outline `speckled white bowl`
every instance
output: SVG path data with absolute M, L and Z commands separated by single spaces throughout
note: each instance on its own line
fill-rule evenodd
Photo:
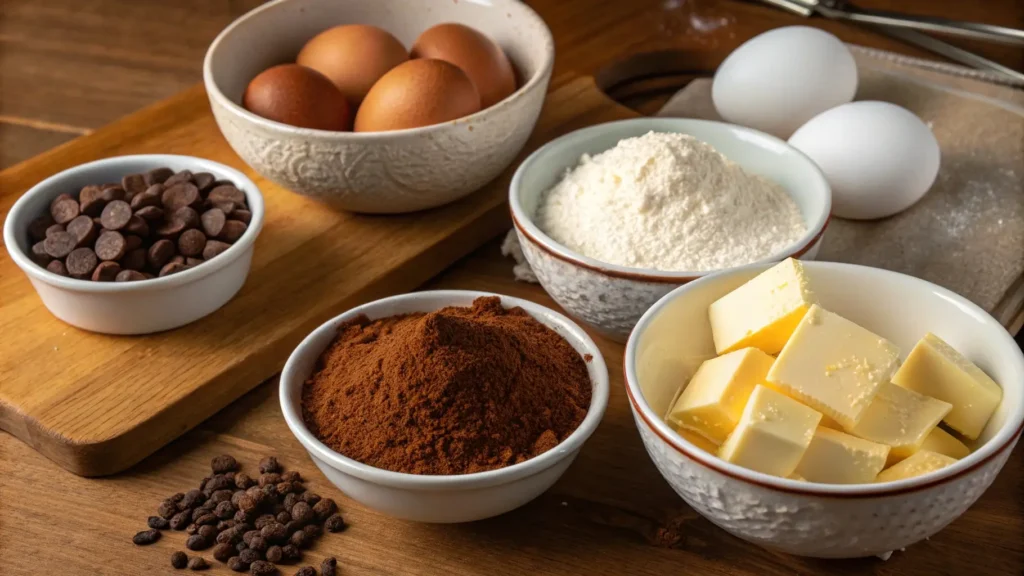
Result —
M 591 357 L 586 363 L 592 383 L 592 399 L 585 418 L 577 429 L 553 449 L 523 462 L 500 469 L 461 475 L 416 475 L 380 469 L 349 458 L 327 447 L 309 431 L 304 422 L 301 407 L 302 388 L 314 369 L 319 357 L 335 338 L 338 325 L 362 314 L 371 319 L 416 312 L 431 312 L 447 306 L 469 306 L 477 297 L 494 295 L 481 292 L 448 290 L 416 292 L 383 299 L 357 307 L 325 323 L 304 339 L 288 359 L 281 376 L 280 397 L 282 412 L 289 428 L 327 478 L 345 494 L 366 506 L 393 517 L 422 522 L 439 523 L 469 522 L 505 513 L 529 502 L 547 490 L 567 469 L 600 422 L 608 402 L 609 386 L 607 367 L 596 344 L 580 327 L 561 314 L 533 302 L 500 295 L 504 307 L 521 306 L 527 313 L 565 338 L 580 355 Z
M 761 264 L 712 275 L 678 288 L 654 305 L 641 319 L 626 345 L 624 366 L 629 400 L 643 443 L 661 474 L 687 503 L 706 518 L 736 536 L 763 546 L 799 555 L 832 558 L 861 557 L 897 550 L 933 535 L 962 514 L 988 488 L 1012 452 L 1024 426 L 1024 356 L 1008 332 L 987 313 L 964 298 L 928 282 L 894 272 L 847 264 L 810 262 L 803 265 L 823 306 L 896 343 L 905 357 L 917 341 L 931 330 L 979 365 L 1003 387 L 1004 399 L 968 457 L 942 470 L 911 479 L 878 484 L 835 485 L 795 481 L 758 473 L 720 460 L 677 435 L 662 419 L 682 382 L 686 382 L 702 361 L 715 355 L 707 311 L 710 304 L 768 267 Z
M 554 43 L 550 32 L 540 17 L 525 4 L 514 0 L 463 1 L 441 0 L 275 0 L 245 14 L 221 32 L 208 49 L 203 67 L 204 81 L 216 122 L 232 148 L 258 173 L 288 189 L 346 210 L 370 213 L 397 213 L 425 209 L 454 201 L 482 187 L 507 168 L 524 145 L 535 124 L 544 101 L 554 59 Z M 323 30 L 337 25 L 355 23 L 376 25 L 391 32 L 408 47 L 427 28 L 443 22 L 460 22 L 487 34 L 502 47 L 518 71 L 520 87 L 512 96 L 478 113 L 451 122 L 414 129 L 376 133 L 333 132 L 292 127 L 251 114 L 240 105 L 242 95 L 251 78 L 272 65 L 293 61 L 304 43 Z
M 544 289 L 569 313 L 615 341 L 624 342 L 641 315 L 657 300 L 680 285 L 710 273 L 691 271 L 667 272 L 608 264 L 577 253 L 556 242 L 540 230 L 533 221 L 540 197 L 564 175 L 566 169 L 577 164 L 582 154 L 595 154 L 614 147 L 620 139 L 643 135 L 649 131 L 685 133 L 708 143 L 748 171 L 769 178 L 785 188 L 797 205 L 807 225 L 807 232 L 790 247 L 760 262 L 779 261 L 789 257 L 815 259 L 830 217 L 831 191 L 822 173 L 809 158 L 780 139 L 751 129 L 719 122 L 672 118 L 642 118 L 602 124 L 578 130 L 550 142 L 530 155 L 517 169 L 510 187 L 510 204 L 514 225 L 525 256 Z

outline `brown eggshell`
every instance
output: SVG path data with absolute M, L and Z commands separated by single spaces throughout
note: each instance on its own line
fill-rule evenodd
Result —
M 413 46 L 411 54 L 413 58 L 430 58 L 444 60 L 454 64 L 466 72 L 480 93 L 482 108 L 487 108 L 512 94 L 516 88 L 515 74 L 510 62 L 501 48 L 487 36 L 465 25 L 453 23 L 447 23 L 434 26 L 422 33 Z
M 405 62 L 385 74 L 371 89 L 358 110 L 355 121 L 355 132 L 389 131 L 426 126 L 454 120 L 475 113 L 481 109 L 479 94 L 467 75 L 456 66 L 445 61 L 430 59 L 418 59 Z
M 296 62 L 318 71 L 328 77 L 346 97 L 354 108 L 358 106 L 375 82 L 394 67 L 408 60 L 408 53 L 399 40 L 385 30 L 369 25 L 343 25 L 326 30 L 308 41 L 299 53 Z
M 250 82 L 243 96 L 243 106 L 251 112 L 268 119 L 298 127 L 337 131 L 348 130 L 351 122 L 351 111 L 345 97 L 325 76 L 311 69 L 294 64 L 283 64 L 268 69 L 258 75 Z

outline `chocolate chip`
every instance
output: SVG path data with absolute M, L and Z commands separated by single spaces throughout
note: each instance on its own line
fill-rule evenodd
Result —
M 238 220 L 227 220 L 223 226 L 221 232 L 218 236 L 221 240 L 231 243 L 233 243 L 243 236 L 247 228 L 247 224 Z
M 266 540 L 271 543 L 283 542 L 287 539 L 288 535 L 284 526 L 276 521 L 268 524 L 261 529 L 261 536 Z
M 230 202 L 237 206 L 244 206 L 246 201 L 245 194 L 233 185 L 228 184 L 214 187 L 209 193 L 208 198 L 211 202 Z
M 311 524 L 303 527 L 303 532 L 305 532 L 309 538 L 314 539 L 318 537 L 323 533 L 321 527 L 315 524 Z
M 231 544 L 225 543 L 215 545 L 212 554 L 215 559 L 221 562 L 227 562 L 236 552 L 235 548 Z
M 162 194 L 162 203 L 165 209 L 169 211 L 173 211 L 183 207 L 190 206 L 196 204 L 200 201 L 200 197 L 198 189 L 192 183 L 184 182 L 167 187 Z
M 169 523 L 168 519 L 161 516 L 150 516 L 147 520 L 147 525 L 152 529 L 160 530 L 164 530 L 169 528 Z
M 294 531 L 289 538 L 288 542 L 293 545 L 299 548 L 307 548 L 312 543 L 312 539 L 304 530 L 300 529 L 301 530 Z
M 185 261 L 185 265 L 191 268 L 203 263 L 204 261 L 202 258 L 186 257 Z
M 301 552 L 295 545 L 287 544 L 282 546 L 283 560 L 284 563 L 294 563 L 300 560 L 302 556 Z
M 143 174 L 131 174 L 123 176 L 121 183 L 121 186 L 128 194 L 133 195 L 144 192 L 148 187 Z
M 291 515 L 293 519 L 303 525 L 310 523 L 315 519 L 315 514 L 312 507 L 307 503 L 303 501 L 299 501 L 291 508 Z
M 197 229 L 190 229 L 183 232 L 179 238 L 177 243 L 179 252 L 186 257 L 194 257 L 202 254 L 206 244 L 207 239 L 203 232 Z
M 183 256 L 179 255 L 174 255 L 169 262 L 170 263 L 178 264 L 183 265 L 185 264 L 185 260 Z
M 132 270 L 121 270 L 115 278 L 115 282 L 119 282 L 138 281 L 147 279 L 144 274 L 136 270 Z
M 250 539 L 247 543 L 248 547 L 253 550 L 257 552 L 262 552 L 266 551 L 268 547 L 268 543 L 266 539 L 260 535 L 256 535 Z
M 263 473 L 259 478 L 258 482 L 261 487 L 272 484 L 275 485 L 281 481 L 280 475 L 277 473 Z
M 121 260 L 121 266 L 124 271 L 142 271 L 145 267 L 147 263 L 147 250 L 143 248 L 135 248 L 135 249 L 128 251 Z M 132 238 L 135 236 L 128 236 L 126 239 L 126 248 L 129 243 L 127 238 Z
M 251 223 L 251 212 L 248 210 L 243 210 L 239 209 L 234 211 L 230 215 L 231 219 L 243 222 L 247 224 Z
M 328 498 L 320 500 L 317 504 L 313 506 L 313 512 L 318 521 L 324 521 L 336 512 L 337 512 L 337 507 L 334 501 Z
M 269 561 L 275 563 L 281 562 L 284 557 L 282 547 L 275 545 L 269 547 L 266 551 L 265 557 Z
M 166 179 L 163 183 L 167 188 L 182 183 L 191 183 L 193 178 L 192 172 L 188 170 L 181 170 Z
M 143 176 L 146 184 L 150 185 L 163 183 L 175 173 L 167 167 L 161 167 L 149 171 Z
M 119 230 L 127 225 L 133 215 L 130 205 L 126 202 L 122 200 L 115 200 L 108 203 L 103 209 L 100 217 L 103 227 L 109 230 Z
M 205 549 L 209 547 L 209 543 L 207 541 L 204 537 L 197 533 L 197 534 L 190 535 L 186 541 L 186 547 L 190 550 L 196 551 Z
M 144 208 L 161 206 L 161 197 L 163 190 L 162 185 L 156 185 L 151 187 L 144 192 L 136 195 L 130 200 L 130 207 L 134 210 L 139 211 Z
M 59 260 L 53 260 L 46 266 L 47 270 L 55 274 L 63 276 L 68 276 L 68 272 L 63 262 Z
M 242 561 L 240 557 L 235 556 L 230 558 L 227 563 L 228 568 L 236 572 L 243 572 L 247 570 L 249 565 Z
M 174 244 L 170 240 L 162 239 L 154 243 L 148 250 L 147 259 L 151 268 L 156 269 L 160 269 L 174 256 L 175 248 Z
M 40 266 L 48 266 L 52 259 L 46 250 L 45 241 L 40 241 L 32 245 L 30 249 L 30 258 Z
M 250 564 L 261 559 L 261 554 L 258 552 L 250 548 L 242 551 L 239 554 L 240 559 L 247 564 Z
M 221 234 L 225 223 L 227 221 L 227 217 L 223 211 L 218 208 L 213 208 L 204 212 L 201 217 L 202 228 L 208 237 L 215 237 Z
M 208 239 L 205 245 L 202 254 L 203 259 L 208 261 L 222 253 L 231 247 L 231 245 L 217 240 Z
M 185 221 L 178 219 L 172 219 L 164 222 L 156 228 L 156 234 L 165 239 L 175 239 L 180 233 L 186 229 Z
M 103 186 L 101 194 L 101 199 L 108 203 L 114 201 L 126 201 L 127 197 L 126 191 L 118 184 L 108 184 Z
M 126 226 L 124 227 L 123 231 L 129 234 L 140 236 L 149 236 L 150 232 L 150 228 L 148 222 L 144 219 L 137 215 L 133 215 Z
M 262 560 L 257 560 L 250 565 L 250 572 L 251 576 L 273 576 L 279 573 L 277 568 L 272 563 Z
M 136 210 L 135 215 L 148 221 L 161 221 L 164 217 L 164 210 L 154 205 L 147 205 Z
M 95 243 L 95 252 L 96 256 L 105 261 L 112 261 L 121 259 L 125 255 L 126 245 L 126 241 L 120 232 L 105 230 L 99 236 Z
M 337 560 L 333 557 L 329 557 L 322 561 L 321 566 L 321 576 L 336 576 L 337 572 L 336 565 L 337 567 Z
M 66 258 L 77 246 L 78 241 L 75 236 L 65 231 L 57 231 L 48 235 L 44 241 L 44 249 L 47 254 L 54 258 Z
M 218 533 L 216 526 L 209 524 L 199 526 L 197 533 L 209 542 L 213 542 L 216 537 Z
M 47 213 L 31 221 L 28 227 L 28 231 L 30 238 L 34 241 L 40 241 L 46 238 L 47 229 L 55 223 L 51 215 Z
M 335 513 L 326 519 L 324 526 L 327 531 L 334 533 L 341 532 L 345 530 L 347 526 L 340 514 Z
M 188 509 L 179 512 L 170 518 L 169 525 L 171 529 L 179 531 L 185 530 L 191 519 L 192 510 Z
M 183 569 L 187 566 L 188 560 L 187 554 L 181 551 L 176 551 L 171 554 L 170 559 L 171 564 L 173 568 L 178 569 Z
M 158 530 L 152 529 L 150 530 L 142 531 L 135 534 L 133 538 L 133 543 L 140 546 L 152 544 L 158 541 L 161 536 L 161 532 Z
M 78 243 L 78 247 L 86 246 L 94 242 L 96 238 L 96 227 L 91 217 L 84 215 L 80 215 L 66 224 L 66 231 L 76 237 Z
M 71 277 L 81 279 L 89 278 L 97 266 L 99 261 L 95 253 L 91 248 L 84 247 L 76 249 L 66 256 L 65 264 Z
M 80 213 L 79 203 L 69 195 L 64 194 L 60 196 L 51 203 L 50 210 L 51 215 L 54 221 L 59 224 L 65 224 L 77 217 Z
M 79 194 L 80 212 L 91 217 L 99 216 L 107 201 L 103 199 L 103 191 L 100 186 L 90 185 L 82 188 Z
M 66 231 L 66 228 L 64 224 L 56 224 L 56 223 L 47 228 L 45 235 L 47 239 L 52 235 L 57 233 Z
M 187 266 L 182 263 L 174 262 L 170 262 L 160 269 L 158 276 L 161 277 L 168 276 L 186 270 Z
M 319 502 L 321 498 L 318 494 L 308 491 L 307 491 L 300 495 L 300 499 L 311 506 L 312 506 Z
M 198 556 L 190 559 L 188 563 L 188 568 L 193 571 L 200 571 L 207 570 L 210 566 L 208 562 L 203 558 Z
M 215 175 L 205 172 L 201 172 L 193 174 L 193 181 L 201 193 L 202 192 L 206 192 L 211 189 L 216 181 Z
M 91 276 L 92 281 L 99 282 L 114 282 L 118 274 L 122 271 L 120 266 L 117 262 L 107 261 L 98 263 Z
M 197 212 L 192 208 L 187 206 L 178 209 L 173 212 L 170 217 L 173 220 L 181 220 L 184 224 L 186 229 L 198 228 L 200 225 L 200 218 Z

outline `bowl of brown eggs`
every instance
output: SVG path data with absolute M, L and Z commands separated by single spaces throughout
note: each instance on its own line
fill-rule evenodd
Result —
M 440 206 L 470 194 L 498 176 L 521 151 L 540 114 L 552 70 L 555 46 L 549 29 L 534 11 L 518 0 L 490 0 L 486 3 L 448 0 L 274 0 L 240 17 L 219 34 L 208 50 L 204 62 L 204 81 L 216 122 L 232 148 L 258 173 L 283 187 L 341 209 L 364 213 L 403 213 Z

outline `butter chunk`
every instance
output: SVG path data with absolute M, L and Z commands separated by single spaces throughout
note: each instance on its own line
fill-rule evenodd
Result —
M 679 435 L 702 450 L 711 454 L 717 454 L 720 445 L 714 443 L 698 433 L 682 428 L 677 428 L 676 430 Z
M 947 456 L 958 460 L 970 455 L 970 449 L 961 441 L 941 428 L 935 428 L 929 434 L 919 448 L 919 450 L 926 450 Z
M 906 361 L 893 378 L 895 384 L 951 404 L 953 409 L 943 419 L 949 426 L 969 439 L 974 440 L 979 436 L 1002 398 L 1002 389 L 982 370 L 934 334 L 928 333 L 912 350 Z
M 793 473 L 812 438 L 821 418 L 820 413 L 798 402 L 763 385 L 757 385 L 752 393 L 736 428 L 721 447 L 718 454 L 722 459 L 753 470 L 786 478 Z
M 703 362 L 685 388 L 668 416 L 669 421 L 679 427 L 693 431 L 704 436 L 716 444 L 721 444 L 734 429 L 755 386 L 763 382 L 775 358 L 753 348 L 746 348 Z
M 945 467 L 956 462 L 954 458 L 927 450 L 920 450 L 904 460 L 879 473 L 875 482 L 887 482 L 916 477 Z
M 855 426 L 883 383 L 889 382 L 898 365 L 899 351 L 895 345 L 850 321 L 814 304 L 805 315 L 769 372 L 767 379 L 771 384 L 804 403 L 830 417 L 847 429 Z
M 796 473 L 811 482 L 846 484 L 871 483 L 885 466 L 890 447 L 886 445 L 856 437 L 843 432 L 819 426 L 796 470 Z
M 918 450 L 929 434 L 949 412 L 952 408 L 950 404 L 915 392 L 886 381 L 880 388 L 875 398 L 865 411 L 856 425 L 846 430 L 855 436 L 891 446 L 890 463 L 894 463 L 909 456 Z
M 815 300 L 799 260 L 789 258 L 770 268 L 715 302 L 708 308 L 713 338 L 717 352 L 721 354 L 748 347 L 755 347 L 768 354 L 776 354 L 781 350 L 808 309 Z

